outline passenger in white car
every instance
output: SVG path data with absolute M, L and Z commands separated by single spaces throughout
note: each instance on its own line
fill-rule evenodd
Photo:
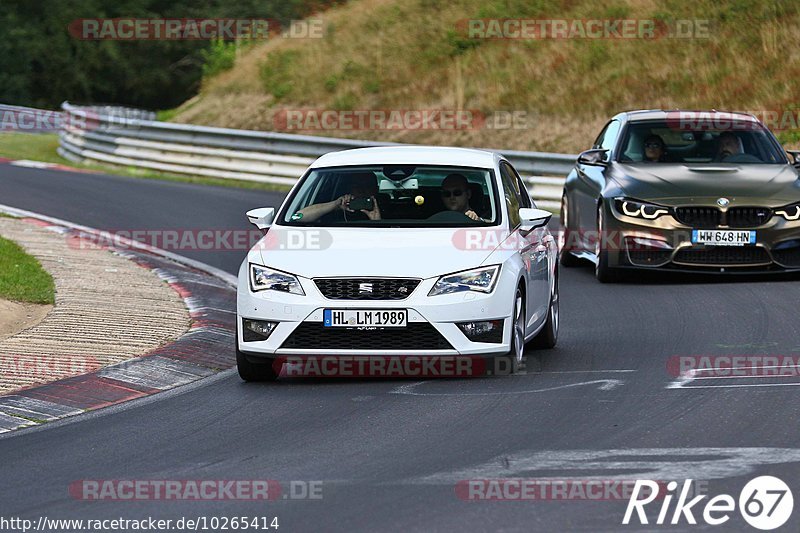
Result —
M 308 221 L 314 221 L 330 213 L 339 212 L 343 220 L 362 219 L 365 215 L 368 220 L 381 220 L 380 208 L 376 197 L 378 193 L 377 183 L 373 174 L 369 173 L 359 173 L 348 177 L 350 184 L 350 193 L 341 196 L 329 202 L 310 205 L 300 210 L 295 216 L 300 215 L 297 220 Z M 350 208 L 350 203 L 355 199 L 368 199 L 372 201 L 372 210 L 363 209 L 356 211 Z

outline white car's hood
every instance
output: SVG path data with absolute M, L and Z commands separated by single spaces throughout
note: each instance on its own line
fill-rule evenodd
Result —
M 479 266 L 491 254 L 491 240 L 482 241 L 486 244 L 467 250 L 464 244 L 464 231 L 477 231 L 453 228 L 290 228 L 283 226 L 272 226 L 267 234 L 251 252 L 251 256 L 260 257 L 263 265 L 307 278 L 322 277 L 364 276 L 411 277 L 428 278 Z M 493 229 L 480 231 L 497 232 Z

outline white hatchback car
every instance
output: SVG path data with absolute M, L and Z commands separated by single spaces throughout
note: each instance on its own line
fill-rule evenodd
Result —
M 508 356 L 514 369 L 523 359 L 526 342 L 545 349 L 555 347 L 559 324 L 557 243 L 546 227 L 552 214 L 535 207 L 520 176 L 500 154 L 470 149 L 408 146 L 358 149 L 329 153 L 316 160 L 293 188 L 278 211 L 270 207 L 249 210 L 248 219 L 266 234 L 249 252 L 239 271 L 237 305 L 237 367 L 242 380 L 275 380 L 280 374 L 283 362 L 309 357 L 423 357 L 466 356 L 482 359 Z

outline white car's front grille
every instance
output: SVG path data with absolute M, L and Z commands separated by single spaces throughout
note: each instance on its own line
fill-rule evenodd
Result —
M 407 298 L 419 284 L 421 280 L 409 278 L 315 278 L 314 282 L 324 297 L 334 300 L 402 300 Z

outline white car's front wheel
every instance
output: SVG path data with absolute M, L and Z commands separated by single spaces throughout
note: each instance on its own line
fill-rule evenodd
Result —
M 237 344 L 236 349 L 236 356 L 237 368 L 240 378 L 245 381 L 252 382 L 275 381 L 278 377 L 280 369 L 276 370 L 274 361 L 269 361 L 261 364 L 257 363 L 253 363 L 248 360 L 246 355 L 239 350 Z
M 521 288 L 518 287 L 515 295 L 512 319 L 511 342 L 510 349 L 506 357 L 510 366 L 510 373 L 516 373 L 520 368 L 524 359 L 525 339 L 525 325 L 526 321 L 525 310 L 524 296 Z
M 551 295 L 547 318 L 543 328 L 531 342 L 531 345 L 536 348 L 549 349 L 556 347 L 558 337 L 560 313 L 558 270 L 556 268 L 553 293 Z

